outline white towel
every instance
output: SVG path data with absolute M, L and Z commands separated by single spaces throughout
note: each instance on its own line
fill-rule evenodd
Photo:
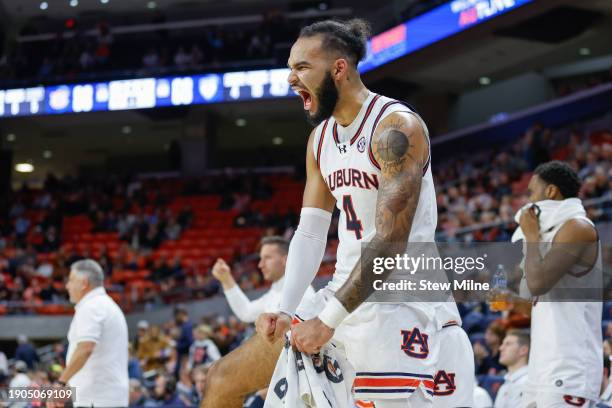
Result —
M 333 344 L 329 343 L 322 348 L 319 354 L 311 356 L 292 350 L 288 336 L 286 342 L 277 364 L 268 391 L 264 408 L 351 408 L 355 407 L 351 392 L 354 371 L 349 363 Z
M 515 221 L 519 223 L 522 212 L 536 205 L 536 214 L 539 209 L 540 241 L 545 242 L 551 241 L 559 227 L 572 218 L 582 217 L 586 217 L 586 212 L 580 199 L 576 198 L 571 198 L 563 200 L 545 200 L 534 203 L 529 203 L 522 207 L 515 215 Z M 516 242 L 525 238 L 520 226 L 515 231 L 511 239 L 512 242 Z
M 586 212 L 580 199 L 576 198 L 571 198 L 563 200 L 545 200 L 534 203 L 529 203 L 522 207 L 515 215 L 515 220 L 518 224 L 523 211 L 525 211 L 535 205 L 538 216 L 540 230 L 539 242 L 551 242 L 561 226 L 570 219 L 581 217 L 586 217 Z M 526 279 L 523 271 L 523 276 L 520 283 L 519 290 L 519 296 L 526 299 L 531 299 L 532 296 L 527 285 Z M 519 225 L 512 236 L 511 241 L 515 242 L 526 239 Z M 524 272 L 524 259 L 526 252 L 526 241 L 523 244 L 523 259 L 520 266 Z

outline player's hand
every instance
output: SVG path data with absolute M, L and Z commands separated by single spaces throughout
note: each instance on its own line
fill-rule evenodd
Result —
M 334 334 L 334 330 L 326 325 L 318 318 L 314 318 L 297 324 L 291 330 L 291 343 L 297 350 L 307 354 L 314 354 L 318 353 L 323 345 L 330 341 Z
M 222 282 L 227 281 L 231 276 L 231 270 L 229 266 L 222 258 L 218 258 L 215 263 L 212 269 L 212 275 L 217 279 Z
M 522 231 L 528 241 L 539 241 L 539 230 L 540 230 L 538 217 L 537 217 L 535 208 L 533 206 L 523 211 L 520 217 L 519 223 Z
M 287 315 L 283 313 L 262 313 L 258 318 L 256 322 L 256 332 L 259 334 L 270 343 L 274 343 L 282 337 L 291 327 L 291 318 Z
M 222 259 L 218 258 L 212 269 L 212 274 L 215 278 L 219 280 L 222 286 L 224 291 L 232 289 L 236 284 L 236 283 L 231 273 L 231 270 L 228 264 Z

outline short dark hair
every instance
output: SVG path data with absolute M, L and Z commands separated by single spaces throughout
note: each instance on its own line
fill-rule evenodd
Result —
M 364 19 L 352 19 L 347 21 L 329 20 L 319 21 L 302 28 L 298 37 L 312 37 L 318 35 L 323 35 L 323 48 L 327 50 L 333 50 L 338 52 L 344 56 L 356 67 L 359 62 L 365 57 L 367 50 L 367 41 L 371 32 L 369 24 Z
M 513 336 L 517 337 L 519 345 L 520 346 L 526 346 L 530 347 L 530 335 L 528 331 L 524 330 L 514 329 L 510 329 L 506 334 L 506 336 Z
M 556 186 L 560 191 L 564 199 L 567 198 L 577 197 L 581 186 L 581 181 L 575 170 L 566 163 L 559 161 L 552 161 L 539 165 L 533 172 L 545 182 Z
M 276 245 L 280 251 L 284 254 L 288 254 L 289 246 L 289 241 L 284 238 L 280 236 L 266 236 L 261 239 L 260 244 L 260 248 L 266 245 Z

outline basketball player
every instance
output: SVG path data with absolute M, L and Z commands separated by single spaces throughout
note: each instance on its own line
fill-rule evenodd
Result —
M 373 268 L 373 258 L 405 251 L 409 242 L 433 242 L 437 219 L 436 199 L 431 171 L 428 132 L 422 119 L 404 104 L 369 91 L 360 80 L 357 64 L 366 55 L 367 24 L 360 19 L 346 22 L 324 21 L 305 27 L 292 48 L 288 64 L 291 70 L 288 82 L 301 97 L 307 119 L 314 127 L 307 145 L 307 177 L 300 222 L 290 246 L 280 314 L 261 314 L 257 324 L 257 331 L 274 344 L 289 329 L 294 315 L 299 322 L 292 329 L 292 344 L 304 353 L 315 353 L 331 339 L 340 351 L 344 349 L 357 374 L 353 391 L 360 407 L 432 407 L 441 333 L 447 325 L 459 330 L 457 343 L 448 345 L 467 367 L 473 362 L 472 350 L 466 335 L 458 326 L 460 319 L 454 302 L 363 303 L 373 289 L 365 283 Z M 339 239 L 336 268 L 332 281 L 318 293 L 314 302 L 297 304 L 319 268 L 334 205 L 340 210 Z M 453 407 L 472 406 L 473 370 L 463 400 Z M 364 242 L 368 247 L 367 255 L 361 256 Z M 458 395 L 462 379 L 455 378 Z
M 576 301 L 562 300 L 561 296 L 565 293 L 576 294 L 583 288 L 601 288 L 601 259 L 597 230 L 587 217 L 581 202 L 577 197 L 581 183 L 577 173 L 566 163 L 556 161 L 543 164 L 537 167 L 528 185 L 529 201 L 535 204 L 523 211 L 520 217 L 520 227 L 527 243 L 524 264 L 524 276 L 530 292 L 534 297 L 531 320 L 532 343 L 529 357 L 527 388 L 524 405 L 530 408 L 593 407 L 598 398 L 602 368 L 601 359 L 603 354 L 601 325 L 602 303 L 596 299 L 584 299 Z

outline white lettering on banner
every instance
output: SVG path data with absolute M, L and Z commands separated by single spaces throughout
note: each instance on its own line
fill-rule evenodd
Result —
M 223 86 L 230 89 L 229 95 L 233 99 L 240 99 L 240 88 L 243 86 L 250 86 L 250 96 L 257 99 L 265 96 L 265 86 L 270 85 L 269 92 L 271 96 L 287 96 L 289 93 L 289 86 L 287 80 L 289 73 L 289 69 L 276 69 L 272 70 L 267 70 L 240 72 L 234 72 L 223 74 Z
M 19 105 L 25 101 L 25 89 L 13 89 L 5 91 L 5 103 L 10 104 L 10 111 L 12 115 L 18 115 L 20 110 Z
M 270 70 L 270 94 L 273 96 L 285 96 L 289 94 L 289 84 L 287 79 L 291 70 L 284 68 L 282 69 L 276 69 Z
M 247 77 L 246 82 L 251 88 L 251 97 L 256 98 L 260 98 L 264 96 L 264 86 L 269 84 L 269 72 L 266 70 L 260 70 L 258 71 L 247 71 Z
M 78 85 L 73 88 L 72 95 L 72 108 L 73 112 L 89 112 L 93 109 L 94 101 L 94 91 L 93 86 L 89 85 Z
M 181 78 L 176 78 L 172 80 L 171 87 L 171 101 L 172 105 L 190 105 L 193 101 L 193 81 L 191 77 L 185 77 Z
M 451 11 L 456 14 L 471 8 L 475 7 L 477 11 L 478 17 L 480 19 L 486 18 L 494 15 L 506 9 L 512 8 L 516 6 L 515 0 L 456 0 L 451 3 Z
M 218 90 L 219 82 L 219 76 L 215 74 L 211 74 L 203 77 L 199 79 L 198 88 L 201 96 L 206 100 L 211 100 L 216 94 Z
M 164 98 L 164 99 L 170 96 L 171 92 L 170 84 L 169 84 L 168 80 L 164 79 L 159 79 L 157 80 L 156 91 L 156 97 L 159 98 Z
M 476 7 L 479 19 L 487 18 L 492 16 L 506 9 L 514 6 L 514 0 L 492 0 L 488 1 L 484 1 L 477 4 Z
M 246 85 L 246 76 L 245 72 L 230 72 L 232 73 L 227 73 L 223 75 L 223 86 L 226 88 L 230 88 L 230 97 L 237 100 L 240 96 L 240 87 Z
M 0 116 L 3 116 L 5 111 L 4 104 L 4 96 L 5 92 L 2 90 L 0 90 Z
M 105 84 L 100 84 L 96 86 L 96 101 L 102 103 L 107 102 L 109 99 L 109 90 L 107 85 Z
M 155 89 L 155 78 L 147 78 L 145 79 L 131 80 L 111 81 L 109 84 L 109 99 L 108 110 L 136 109 L 151 108 L 156 106 Z
M 38 113 L 40 109 L 40 105 L 44 100 L 45 92 L 44 87 L 38 87 L 34 88 L 30 88 L 26 89 L 26 101 L 30 103 L 30 112 L 28 113 L 34 114 Z
M 49 93 L 49 105 L 52 110 L 59 111 L 64 109 L 69 106 L 70 96 L 70 88 L 67 86 L 60 86 L 54 90 Z

